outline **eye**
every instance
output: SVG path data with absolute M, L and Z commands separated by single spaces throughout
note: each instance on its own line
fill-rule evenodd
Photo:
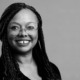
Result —
M 29 30 L 31 30 L 35 29 L 34 26 L 27 26 L 28 31 Z
M 17 26 L 11 26 L 10 29 L 15 30 L 19 29 L 19 27 Z

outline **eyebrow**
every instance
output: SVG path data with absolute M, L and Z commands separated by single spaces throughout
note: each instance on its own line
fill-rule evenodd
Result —
M 20 23 L 16 22 L 10 22 L 9 26 L 11 24 L 16 24 L 20 26 Z M 38 22 L 28 22 L 27 24 L 29 25 L 31 23 L 35 23 L 36 24 L 37 23 L 38 25 Z
M 14 24 L 16 24 L 20 26 L 20 24 L 16 22 L 10 22 L 9 25 Z

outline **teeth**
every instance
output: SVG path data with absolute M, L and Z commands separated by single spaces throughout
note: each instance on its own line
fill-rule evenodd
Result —
M 23 41 L 18 41 L 18 43 L 23 43 Z
M 28 43 L 30 41 L 19 41 L 17 42 L 23 44 L 24 43 Z
M 28 43 L 30 41 L 23 41 L 23 43 Z

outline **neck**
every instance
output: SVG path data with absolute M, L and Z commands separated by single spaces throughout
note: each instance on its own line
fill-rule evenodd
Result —
M 31 64 L 33 62 L 32 51 L 28 53 L 25 54 L 27 55 L 19 55 L 17 56 L 17 60 L 19 64 Z

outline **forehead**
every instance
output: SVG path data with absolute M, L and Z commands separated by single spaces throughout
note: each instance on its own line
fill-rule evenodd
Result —
M 10 22 L 21 22 L 19 23 L 24 22 L 38 22 L 37 15 L 36 17 L 35 13 L 28 9 L 23 9 L 21 10 L 12 18 Z

